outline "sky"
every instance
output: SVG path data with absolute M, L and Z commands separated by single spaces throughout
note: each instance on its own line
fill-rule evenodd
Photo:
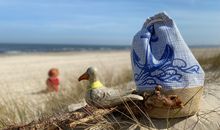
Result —
M 0 43 L 38 43 L 75 44 L 87 44 L 120 45 L 130 45 L 134 36 L 141 28 L 146 18 L 151 16 L 161 11 L 165 11 L 175 20 L 178 27 L 188 45 L 220 45 L 220 0 L 0 0 Z

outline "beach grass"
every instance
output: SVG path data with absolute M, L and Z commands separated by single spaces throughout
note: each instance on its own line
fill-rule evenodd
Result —
M 68 112 L 68 106 L 74 103 L 76 103 L 81 102 L 85 94 L 87 84 L 84 82 L 82 83 L 72 79 L 69 79 L 72 84 L 68 87 L 73 89 L 68 89 L 68 91 L 64 91 L 60 90 L 62 92 L 58 93 L 52 93 L 48 94 L 47 98 L 44 103 L 44 107 L 42 108 L 40 107 L 34 110 L 26 103 L 21 100 L 17 101 L 13 99 L 9 101 L 4 99 L 1 100 L 4 102 L 1 102 L 0 107 L 0 128 L 3 128 L 12 125 L 25 124 L 31 122 L 32 120 L 36 120 L 39 118 L 43 119 L 57 114 L 62 113 Z M 103 79 L 106 86 L 110 86 L 110 87 L 119 85 L 131 81 L 132 79 L 131 69 L 125 68 L 126 69 L 122 70 L 120 74 L 116 75 L 112 74 L 111 72 L 107 72 Z M 111 76 L 111 79 L 106 77 Z M 61 86 L 61 88 L 65 88 L 63 87 Z M 33 103 L 33 105 L 37 105 L 35 104 Z M 30 104 L 32 103 L 27 103 Z
M 206 83 L 210 83 L 214 82 L 220 78 L 220 53 L 218 54 L 217 54 L 213 56 L 209 57 L 205 57 L 201 56 L 197 58 L 198 61 L 202 67 L 206 74 L 205 78 Z
M 71 79 L 69 79 L 71 83 L 69 87 L 73 89 L 68 89 L 68 91 L 62 91 L 58 94 L 54 93 L 49 95 L 46 100 L 44 104 L 45 104 L 43 108 L 38 108 L 34 110 L 26 103 L 21 101 L 17 101 L 13 99 L 9 101 L 8 100 L 6 101 L 2 96 L 2 102 L 0 102 L 0 128 L 4 128 L 9 126 L 12 125 L 19 125 L 28 123 L 32 121 L 32 120 L 43 119 L 57 114 L 62 113 L 68 112 L 68 106 L 73 103 L 77 103 L 81 101 L 83 98 L 86 91 L 86 83 L 80 83 L 75 80 Z M 118 75 L 114 75 L 111 71 L 106 71 L 105 76 L 103 76 L 103 81 L 107 87 L 108 86 L 113 87 L 118 85 L 132 81 L 132 73 L 131 68 L 124 68 Z M 201 57 L 197 58 L 199 62 L 207 73 L 216 71 L 220 69 L 220 54 L 212 57 L 204 58 Z M 128 115 L 124 115 L 130 117 L 132 122 L 127 122 L 129 123 L 133 123 L 142 126 L 145 124 L 141 124 L 136 118 L 131 110 L 127 104 L 125 104 L 130 114 Z M 143 114 L 151 125 L 151 127 L 155 127 L 153 123 L 150 118 L 146 115 Z M 117 120 L 113 120 L 109 123 L 114 123 L 121 122 L 116 119 Z M 216 79 L 220 77 L 220 74 L 216 72 Z M 168 124 L 170 124 L 169 121 Z M 101 121 L 100 124 L 102 123 Z
M 198 61 L 202 66 L 205 71 L 209 71 L 213 70 L 211 71 L 219 70 L 220 68 L 220 54 L 218 54 L 212 57 L 200 57 L 199 56 Z

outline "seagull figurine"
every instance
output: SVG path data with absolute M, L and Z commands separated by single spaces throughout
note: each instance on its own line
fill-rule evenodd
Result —
M 143 100 L 143 97 L 139 95 L 133 94 L 131 93 L 134 91 L 127 91 L 129 90 L 122 91 L 116 90 L 118 89 L 109 88 L 105 87 L 100 81 L 98 78 L 97 73 L 97 69 L 92 67 L 89 67 L 85 73 L 79 77 L 78 81 L 84 80 L 88 80 L 89 82 L 89 84 L 87 88 L 87 91 L 85 99 L 88 104 L 92 106 L 94 106 L 98 108 L 107 108 L 115 106 L 127 101 Z

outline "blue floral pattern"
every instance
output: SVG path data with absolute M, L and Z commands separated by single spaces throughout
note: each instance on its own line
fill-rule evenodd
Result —
M 194 65 L 189 67 L 186 62 L 182 59 L 175 58 L 173 48 L 170 44 L 166 44 L 165 49 L 160 59 L 159 60 L 155 58 L 152 52 L 151 43 L 154 42 L 158 41 L 160 39 L 155 35 L 154 25 L 151 25 L 147 27 L 148 33 L 141 35 L 140 38 L 147 38 L 149 39 L 149 43 L 147 43 L 146 48 L 145 63 L 141 63 L 140 58 L 134 50 L 132 52 L 134 66 L 135 66 L 140 70 L 138 73 L 134 73 L 134 77 L 137 84 L 141 86 L 146 85 L 156 85 L 162 83 L 160 82 L 166 83 L 181 82 L 184 80 L 183 75 L 183 73 L 187 73 L 192 74 L 199 73 L 200 68 L 198 65 Z

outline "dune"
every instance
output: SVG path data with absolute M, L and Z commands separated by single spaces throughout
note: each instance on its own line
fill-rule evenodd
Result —
M 6 56 L 4 55 L 0 56 L 0 73 L 1 71 L 0 80 L 0 96 L 0 106 L 11 106 L 14 111 L 17 111 L 13 104 L 15 102 L 20 105 L 27 105 L 26 107 L 33 110 L 37 115 L 38 109 L 45 109 L 45 103 L 51 95 L 59 95 L 66 92 L 66 91 L 79 89 L 75 85 L 75 83 L 78 83 L 77 78 L 90 66 L 94 66 L 98 68 L 101 75 L 114 74 L 118 74 L 124 68 L 130 68 L 130 61 L 129 52 L 127 51 L 114 52 L 114 51 L 103 52 L 76 52 L 52 53 L 30 54 L 14 55 Z M 50 94 L 34 94 L 46 88 L 46 84 L 47 74 L 48 70 L 54 67 L 58 68 L 60 71 L 60 92 L 57 94 L 54 93 Z M 104 81 L 103 76 L 101 77 Z
M 47 72 L 50 68 L 55 67 L 60 70 L 61 87 L 59 94 L 70 90 L 74 90 L 79 89 L 73 84 L 77 82 L 77 78 L 85 71 L 87 67 L 94 66 L 98 68 L 102 80 L 110 78 L 110 79 L 119 74 L 123 72 L 124 69 L 131 69 L 130 60 L 130 51 L 100 51 L 98 52 L 80 52 L 52 53 L 30 54 L 6 56 L 0 56 L 0 73 L 1 71 L 0 80 L 0 88 L 1 86 L 0 94 L 1 96 L 0 101 L 0 105 L 10 107 L 10 102 L 12 101 L 21 102 L 28 105 L 34 111 L 38 111 L 39 108 L 44 109 L 45 105 L 45 102 L 51 94 L 37 95 L 39 94 L 32 94 L 42 90 L 46 87 L 45 83 L 47 76 Z M 220 95 L 220 80 L 217 79 L 212 82 L 206 82 L 204 88 L 204 92 L 203 96 L 201 100 L 200 111 L 196 115 L 189 117 L 185 118 L 169 119 L 169 126 L 166 119 L 151 119 L 156 129 L 168 129 L 166 128 L 175 129 L 196 129 L 200 130 L 205 129 L 213 129 L 211 130 L 219 129 L 220 125 Z M 220 49 L 194 49 L 192 50 L 196 57 L 203 57 L 205 52 L 207 56 L 212 56 L 217 54 L 217 52 L 220 52 Z M 138 127 L 141 129 L 146 129 L 141 125 L 135 124 L 126 127 L 126 128 L 135 129 Z M 147 119 L 141 117 L 140 122 L 142 123 L 147 122 Z M 212 76 L 210 71 L 206 78 L 210 78 Z M 148 124 L 146 128 L 155 129 Z

